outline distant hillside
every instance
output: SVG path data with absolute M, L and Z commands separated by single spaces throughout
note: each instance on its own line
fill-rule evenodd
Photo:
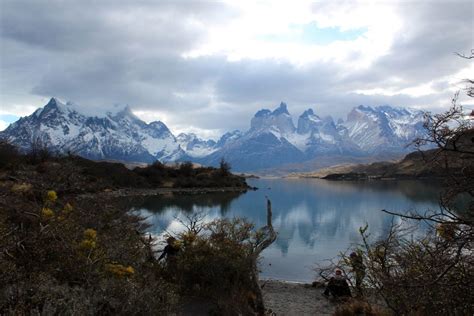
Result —
M 301 174 L 312 174 L 318 171 L 326 170 L 343 167 L 368 164 L 381 161 L 390 161 L 392 162 L 397 161 L 403 158 L 405 154 L 399 153 L 392 153 L 390 154 L 379 154 L 371 156 L 367 156 L 357 157 L 341 155 L 331 155 L 319 156 L 310 160 L 298 163 L 290 163 L 272 168 L 268 168 L 256 171 L 255 174 L 261 176 L 271 176 L 290 177 Z
M 445 168 L 446 161 L 449 165 L 449 173 L 466 172 L 466 167 L 472 169 L 474 165 L 474 160 L 472 155 L 458 155 L 454 156 L 448 152 L 441 153 L 436 149 L 425 151 L 417 151 L 409 154 L 399 161 L 388 161 L 376 162 L 369 164 L 340 165 L 308 173 L 296 173 L 291 175 L 291 177 L 313 177 L 331 180 L 355 180 L 378 179 L 401 179 L 444 178 L 449 176 Z

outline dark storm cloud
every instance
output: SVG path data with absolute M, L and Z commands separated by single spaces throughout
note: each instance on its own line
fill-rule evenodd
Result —
M 127 50 L 133 51 L 147 48 L 157 52 L 174 52 L 190 47 L 200 36 L 198 29 L 192 24 L 192 20 L 204 20 L 208 23 L 232 16 L 220 2 L 201 2 L 167 1 L 163 2 L 143 1 L 126 2 L 120 1 L 3 1 L 2 10 L 1 33 L 3 37 L 11 38 L 29 45 L 38 46 L 51 51 L 57 50 L 63 53 L 80 51 Z
M 199 63 L 192 67 L 179 56 L 204 37 L 203 25 L 233 16 L 221 3 L 207 2 L 144 2 L 122 3 L 118 1 L 85 1 L 77 2 L 55 1 L 44 2 L 36 1 L 13 1 L 2 3 L 1 35 L 2 39 L 2 71 L 9 74 L 2 77 L 2 87 L 10 91 L 21 84 L 23 89 L 31 89 L 33 93 L 44 96 L 56 96 L 79 103 L 109 104 L 114 103 L 145 104 L 170 104 L 175 90 L 192 90 L 199 87 L 203 76 L 193 76 L 191 68 L 200 69 Z
M 181 56 L 207 39 L 207 28 L 233 20 L 240 13 L 219 2 L 177 1 L 154 2 L 88 1 L 1 1 L 1 72 L 0 81 L 3 103 L 14 103 L 16 95 L 30 93 L 44 97 L 55 96 L 81 104 L 97 107 L 119 103 L 132 105 L 135 110 L 150 111 L 156 110 L 167 115 L 171 124 L 209 129 L 222 129 L 247 128 L 250 117 L 260 108 L 272 108 L 284 100 L 288 103 L 290 112 L 296 116 L 309 107 L 315 108 L 318 114 L 342 117 L 354 106 L 361 104 L 375 105 L 386 104 L 405 106 L 435 104 L 440 97 L 449 98 L 449 92 L 417 97 L 406 95 L 361 95 L 352 91 L 379 88 L 406 88 L 425 83 L 455 73 L 466 66 L 467 62 L 455 56 L 454 52 L 468 52 L 472 47 L 473 12 L 470 1 L 403 3 L 397 8 L 405 21 L 388 54 L 378 59 L 369 67 L 349 71 L 345 65 L 332 62 L 320 62 L 297 66 L 288 62 L 273 59 L 229 61 L 221 55 L 185 59 Z M 448 86 L 447 81 L 438 81 L 433 87 L 444 91 Z

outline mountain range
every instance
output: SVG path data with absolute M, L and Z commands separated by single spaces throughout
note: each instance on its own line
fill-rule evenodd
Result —
M 263 109 L 257 112 L 251 120 L 249 130 L 243 131 L 237 130 L 225 133 L 218 141 L 201 139 L 197 135 L 181 133 L 175 137 L 163 122 L 157 121 L 146 123 L 134 115 L 128 106 L 100 115 L 87 114 L 71 103 L 65 104 L 53 97 L 45 106 L 11 124 L 7 129 L 0 133 L 0 138 L 6 139 L 26 152 L 37 139 L 52 151 L 60 153 L 71 152 L 90 159 L 110 159 L 131 162 L 141 162 L 150 163 L 156 160 L 164 162 L 183 161 L 191 161 L 206 165 L 217 165 L 222 158 L 226 159 L 236 171 L 252 171 L 259 170 L 334 156 L 353 157 L 370 157 L 376 155 L 398 155 L 410 151 L 406 146 L 415 138 L 423 135 L 424 112 L 415 110 L 388 106 L 388 105 L 373 107 L 361 105 L 352 109 L 345 120 L 334 121 L 331 117 L 320 117 L 311 109 L 306 110 L 298 117 L 296 127 L 286 105 L 283 101 L 275 110 Z

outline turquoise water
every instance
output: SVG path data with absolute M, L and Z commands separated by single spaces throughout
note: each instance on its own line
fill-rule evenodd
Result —
M 315 264 L 323 264 L 351 246 L 361 242 L 358 228 L 367 223 L 373 239 L 383 236 L 393 220 L 401 222 L 380 211 L 384 209 L 397 212 L 420 211 L 438 209 L 439 185 L 420 181 L 373 181 L 345 182 L 314 179 L 253 179 L 248 181 L 250 185 L 258 187 L 260 190 L 243 193 L 219 193 L 195 195 L 176 195 L 152 197 L 132 209 L 145 217 L 151 233 L 160 236 L 167 232 L 176 233 L 183 229 L 181 222 L 188 214 L 202 213 L 206 222 L 221 217 L 246 217 L 255 223 L 257 227 L 266 225 L 266 195 L 271 199 L 273 207 L 273 225 L 279 236 L 273 245 L 264 251 L 261 263 L 261 278 L 307 282 L 315 279 Z

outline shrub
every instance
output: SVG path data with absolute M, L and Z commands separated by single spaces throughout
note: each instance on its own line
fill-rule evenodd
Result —
M 356 315 L 365 316 L 388 316 L 392 314 L 385 309 L 375 306 L 363 301 L 357 300 L 350 300 L 350 301 L 336 307 L 336 309 L 333 315 L 336 316 L 352 316 Z
M 176 282 L 184 295 L 198 296 L 211 301 L 217 307 L 216 314 L 233 315 L 247 315 L 264 314 L 265 310 L 262 293 L 258 282 L 258 259 L 261 252 L 275 241 L 276 235 L 272 225 L 272 216 L 271 203 L 267 199 L 267 226 L 255 231 L 253 224 L 244 219 L 219 219 L 206 224 L 201 223 L 205 215 L 201 213 L 192 214 L 187 217 L 187 221 L 181 221 L 187 229 L 179 235 L 175 244 L 179 244 L 181 249 L 173 260 L 169 261 L 167 267 L 169 273 Z
M 181 245 L 181 249 L 174 272 L 183 293 L 201 296 L 211 300 L 220 310 L 224 314 L 250 314 L 252 304 L 249 304 L 249 298 L 253 297 L 252 291 L 253 287 L 252 278 L 253 266 L 252 247 L 255 236 L 253 230 L 254 226 L 245 220 L 241 219 L 221 219 L 202 226 L 202 230 L 190 230 L 181 234 L 179 238 Z
M 35 137 L 31 142 L 30 147 L 28 151 L 26 156 L 29 163 L 34 164 L 36 164 L 44 162 L 51 158 L 53 155 L 51 151 L 48 147 L 46 143 L 39 137 Z
M 64 201 L 61 195 L 52 190 L 39 194 L 45 199 L 38 205 L 35 198 L 27 200 L 28 195 L 38 195 L 31 187 L 29 191 L 5 191 L 0 187 L 0 249 L 0 264 L 2 268 L 0 275 L 0 314 L 119 314 L 163 314 L 171 310 L 177 301 L 176 288 L 163 278 L 163 268 L 155 262 L 149 260 L 150 243 L 139 231 L 138 220 L 104 201 Z
M 222 176 L 226 176 L 230 175 L 231 166 L 229 162 L 228 162 L 223 158 L 222 157 L 219 163 L 219 169 L 220 173 Z
M 20 155 L 16 147 L 12 145 L 5 140 L 0 140 L 0 168 L 4 168 L 13 165 L 17 164 L 21 156 Z
M 181 175 L 181 176 L 188 177 L 192 176 L 194 172 L 194 170 L 193 163 L 189 161 L 185 162 L 184 162 L 179 165 L 179 171 Z

